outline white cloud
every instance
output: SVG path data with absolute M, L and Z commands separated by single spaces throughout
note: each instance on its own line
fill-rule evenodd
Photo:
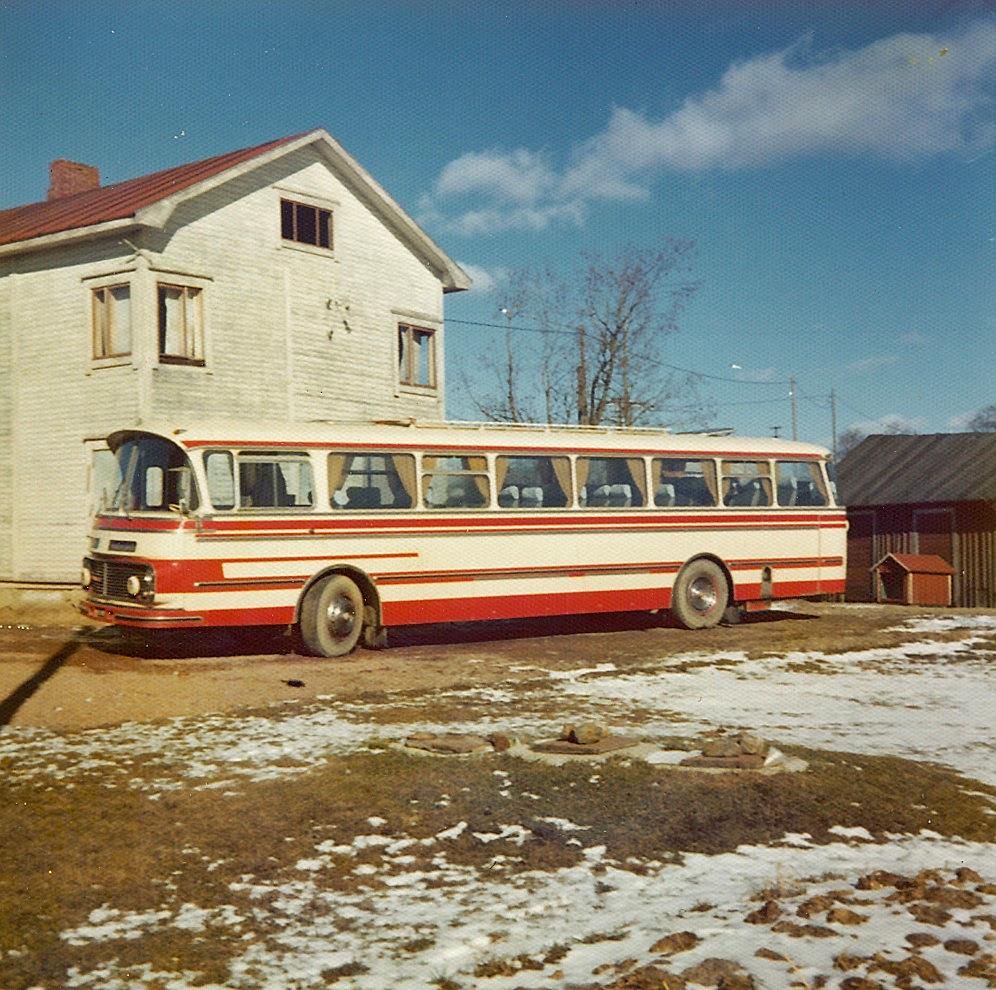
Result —
M 851 372 L 856 373 L 861 373 L 880 369 L 895 363 L 899 360 L 897 355 L 877 355 L 854 361 L 847 364 L 846 369 Z
M 493 292 L 497 284 L 504 275 L 504 270 L 500 268 L 489 269 L 470 263 L 460 262 L 460 267 L 469 275 L 473 282 L 472 291 L 478 294 L 485 294 Z
M 802 155 L 849 155 L 901 160 L 950 151 L 977 152 L 996 143 L 988 85 L 996 65 L 996 20 L 987 17 L 947 36 L 899 34 L 851 51 L 811 52 L 808 39 L 787 49 L 730 65 L 714 89 L 688 97 L 675 111 L 659 119 L 625 107 L 613 108 L 605 130 L 579 143 L 560 169 L 545 154 L 524 148 L 466 153 L 444 167 L 424 205 L 426 214 L 457 232 L 476 234 L 505 229 L 542 229 L 554 222 L 582 223 L 588 205 L 596 200 L 630 201 L 648 198 L 651 183 L 665 170 L 733 169 L 762 166 Z
M 929 337 L 918 331 L 910 331 L 901 335 L 899 339 L 902 344 L 911 347 L 926 343 Z

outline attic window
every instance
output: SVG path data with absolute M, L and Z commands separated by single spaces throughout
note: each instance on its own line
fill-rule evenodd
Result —
M 284 240 L 330 249 L 333 247 L 332 211 L 289 200 L 281 199 L 281 235 Z

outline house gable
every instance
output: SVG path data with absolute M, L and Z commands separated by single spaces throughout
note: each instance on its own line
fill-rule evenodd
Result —
M 113 185 L 0 212 L 0 255 L 18 253 L 131 228 L 163 229 L 180 205 L 306 146 L 313 145 L 353 191 L 438 278 L 445 293 L 470 288 L 470 278 L 425 233 L 351 155 L 322 128 L 144 176 Z

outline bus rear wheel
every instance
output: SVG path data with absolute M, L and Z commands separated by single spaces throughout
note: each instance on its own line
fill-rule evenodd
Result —
M 680 571 L 673 587 L 670 611 L 677 622 L 686 629 L 700 629 L 715 626 L 722 618 L 727 607 L 729 593 L 725 575 L 716 563 L 707 559 L 698 559 L 690 562 Z
M 301 635 L 306 647 L 312 654 L 332 658 L 346 655 L 354 649 L 361 636 L 363 625 L 363 597 L 356 583 L 344 575 L 332 575 L 316 583 L 307 594 L 302 604 L 300 620 Z

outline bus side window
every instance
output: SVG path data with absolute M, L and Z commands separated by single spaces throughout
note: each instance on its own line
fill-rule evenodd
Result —
M 654 505 L 661 507 L 688 506 L 715 506 L 717 497 L 715 464 L 710 460 L 694 460 L 674 458 L 655 458 L 652 463 L 651 474 L 654 493 Z
M 429 509 L 452 508 L 485 508 L 490 502 L 487 462 L 484 455 L 422 455 L 422 491 L 424 504 Z
M 562 508 L 571 504 L 571 483 L 569 458 L 561 456 L 498 456 L 495 461 L 495 479 L 499 508 Z
M 335 510 L 396 509 L 411 509 L 415 503 L 416 473 L 414 456 L 407 454 L 384 454 L 358 451 L 331 453 L 328 458 L 329 494 L 331 507 Z
M 206 451 L 203 456 L 208 488 L 208 496 L 215 510 L 229 510 L 235 508 L 235 485 L 232 453 L 225 451 Z
M 253 453 L 239 456 L 239 504 L 241 508 L 310 508 L 313 504 L 313 486 L 310 462 L 305 454 L 267 455 Z
M 828 500 L 819 463 L 812 461 L 776 461 L 776 486 L 779 506 L 827 506 Z
M 769 463 L 765 461 L 722 461 L 723 481 L 723 504 L 732 507 L 747 507 L 768 506 L 772 505 L 772 489 Z
M 585 507 L 599 507 L 620 508 L 646 505 L 646 476 L 645 463 L 642 458 L 610 457 L 577 457 L 576 470 L 580 506 Z

